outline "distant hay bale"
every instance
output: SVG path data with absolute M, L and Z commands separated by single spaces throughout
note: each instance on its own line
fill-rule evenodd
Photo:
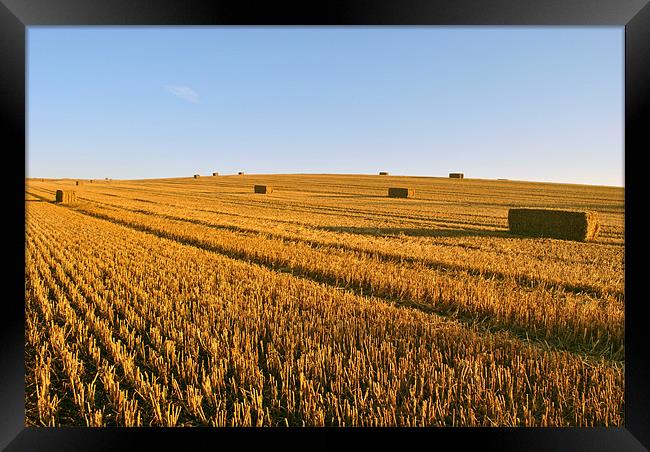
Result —
M 378 175 L 389 175 L 389 173 L 387 172 L 382 171 L 378 173 L 380 174 Z
M 220 174 L 218 172 L 214 172 L 213 171 L 212 176 L 217 176 Z
M 516 209 L 509 209 L 508 220 L 510 230 L 513 234 L 537 237 L 544 237 L 580 241 L 586 241 L 593 240 L 599 232 L 600 226 L 598 214 L 592 211 L 570 211 L 547 209 L 534 209 L 518 208 Z
M 65 190 L 57 190 L 56 193 L 55 203 L 72 203 L 77 202 L 76 192 L 75 191 Z
M 83 181 L 81 180 L 77 180 L 76 183 L 77 186 L 83 185 Z
M 254 185 L 254 193 L 256 193 L 269 194 L 273 192 L 273 187 L 269 185 Z
M 389 188 L 388 191 L 388 196 L 394 198 L 410 198 L 414 197 L 415 193 L 415 190 L 411 188 Z
M 196 179 L 197 179 L 201 176 L 198 174 L 194 174 L 193 178 L 194 177 Z
M 244 175 L 244 172 L 238 172 L 238 175 Z
M 449 178 L 453 178 L 462 179 L 464 178 L 464 174 L 462 173 L 449 173 Z

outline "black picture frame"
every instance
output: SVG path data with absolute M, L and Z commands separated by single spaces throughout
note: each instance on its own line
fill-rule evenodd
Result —
M 3 210 L 12 221 L 4 222 L 5 240 L 9 253 L 5 272 L 5 295 L 1 318 L 0 363 L 0 446 L 12 450 L 102 450 L 131 449 L 155 444 L 182 445 L 184 450 L 193 447 L 225 447 L 225 438 L 234 440 L 243 448 L 253 440 L 268 444 L 275 438 L 287 448 L 339 447 L 361 433 L 365 445 L 386 443 L 390 434 L 413 445 L 422 444 L 430 448 L 440 447 L 441 441 L 456 449 L 499 450 L 538 450 L 641 451 L 650 449 L 650 374 L 645 344 L 650 342 L 638 277 L 644 269 L 637 261 L 640 240 L 641 156 L 649 148 L 650 52 L 650 7 L 647 0 L 435 0 L 302 2 L 298 3 L 229 1 L 115 0 L 0 0 L 0 108 L 5 129 L 3 136 L 5 155 L 13 155 L 13 163 L 3 178 L 4 185 L 11 185 Z M 67 26 L 86 25 L 482 25 L 604 25 L 625 27 L 625 239 L 626 283 L 625 331 L 626 335 L 625 426 L 621 428 L 523 428 L 364 429 L 239 429 L 85 428 L 24 428 L 24 303 L 24 270 L 25 206 L 24 193 L 26 149 L 26 27 L 37 25 Z M 318 438 L 306 439 L 307 434 Z

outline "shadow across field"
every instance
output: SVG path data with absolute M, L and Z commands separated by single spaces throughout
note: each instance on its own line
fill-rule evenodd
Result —
M 33 197 L 37 199 L 25 199 L 25 202 L 45 202 L 53 204 L 56 202 L 50 198 L 44 196 L 34 192 L 26 191 L 26 195 Z
M 416 228 L 370 228 L 354 227 L 332 226 L 319 226 L 317 229 L 333 232 L 339 232 L 363 235 L 382 236 L 398 236 L 402 235 L 416 237 L 457 237 L 478 236 L 508 238 L 515 237 L 521 237 L 512 234 L 507 231 L 489 230 L 469 228 L 459 229 L 438 229 Z
M 355 227 L 333 226 L 316 226 L 313 228 L 331 232 L 337 232 L 380 237 L 398 237 L 402 236 L 417 237 L 481 237 L 504 238 L 527 240 L 535 239 L 540 240 L 546 240 L 550 239 L 571 242 L 582 243 L 577 240 L 554 237 L 527 235 L 521 235 L 512 233 L 508 230 L 489 230 L 473 228 L 453 229 L 402 228 L 371 228 Z M 599 239 L 591 240 L 589 243 L 595 244 L 618 245 L 604 240 L 600 237 Z
M 389 198 L 385 195 L 365 194 L 314 194 L 310 197 L 317 198 L 326 198 L 324 199 L 333 198 L 331 199 L 338 198 L 345 198 L 349 199 L 358 198 L 372 198 L 385 199 Z

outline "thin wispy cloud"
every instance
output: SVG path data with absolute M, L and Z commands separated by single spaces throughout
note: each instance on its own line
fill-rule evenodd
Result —
M 198 93 L 191 88 L 187 86 L 173 85 L 166 85 L 165 88 L 166 90 L 175 96 L 183 100 L 194 103 L 199 103 L 199 98 Z

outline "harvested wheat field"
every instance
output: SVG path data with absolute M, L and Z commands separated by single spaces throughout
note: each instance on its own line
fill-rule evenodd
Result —
M 122 181 L 84 186 L 73 205 L 54 204 L 56 190 L 74 189 L 73 180 L 26 181 L 26 417 L 28 425 L 151 426 L 623 426 L 624 402 L 624 196 L 623 188 L 464 179 L 362 175 L 252 175 Z M 594 239 L 586 242 L 513 235 L 507 225 L 511 207 L 592 211 L 598 214 L 601 229 Z M 418 195 L 410 200 L 386 197 L 388 187 L 411 187 Z M 251 191 L 251 184 L 274 186 L 273 196 L 261 197 Z

